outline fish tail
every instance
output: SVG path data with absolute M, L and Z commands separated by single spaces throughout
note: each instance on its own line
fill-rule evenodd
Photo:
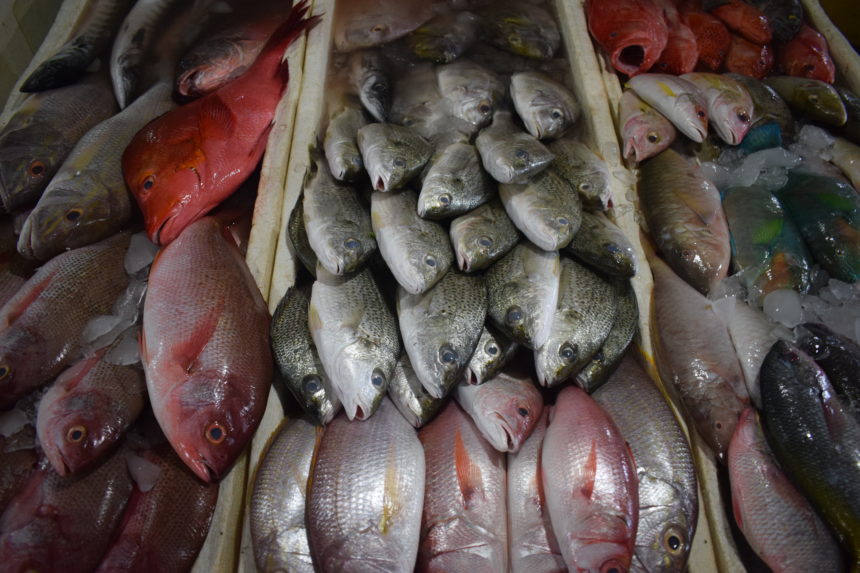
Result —
M 320 22 L 322 16 L 318 15 L 309 18 L 305 17 L 309 8 L 307 0 L 301 0 L 292 7 L 287 18 L 272 34 L 264 47 L 258 60 L 263 62 L 264 66 L 273 68 L 273 75 L 280 76 L 284 86 L 288 83 L 288 67 L 286 61 L 280 62 L 285 50 L 305 32 L 310 30 Z

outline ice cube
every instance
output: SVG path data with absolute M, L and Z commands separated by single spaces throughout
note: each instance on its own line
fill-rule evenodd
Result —
M 109 363 L 117 365 L 130 365 L 140 363 L 139 342 L 138 343 L 140 327 L 132 327 L 123 332 L 119 340 L 106 354 L 104 360 Z
M 132 275 L 146 268 L 151 264 L 158 249 L 158 246 L 149 241 L 145 233 L 137 233 L 132 236 L 130 242 L 124 261 L 126 273 Z
M 88 344 L 92 344 L 97 340 L 111 333 L 122 321 L 121 317 L 114 315 L 100 315 L 91 319 L 84 328 L 82 335 L 83 341 Z
M 831 292 L 836 301 L 842 302 L 851 300 L 855 295 L 855 288 L 852 284 L 844 282 L 834 278 L 831 278 L 828 284 L 829 291 Z
M 137 278 L 132 278 L 123 294 L 117 300 L 113 307 L 113 314 L 122 317 L 128 327 L 136 321 L 140 314 L 143 299 L 147 286 L 147 281 Z
M 801 298 L 798 292 L 788 289 L 779 289 L 771 292 L 765 297 L 763 310 L 771 321 L 782 324 L 787 327 L 792 328 L 801 322 L 802 318 Z
M 819 127 L 808 124 L 802 127 L 798 135 L 797 145 L 803 149 L 808 150 L 810 155 L 818 155 L 832 146 L 834 139 L 828 132 Z
M 707 296 L 712 300 L 716 300 L 728 297 L 735 297 L 739 300 L 745 300 L 747 295 L 747 291 L 743 283 L 741 273 L 736 273 L 719 281 L 711 290 Z
M 21 410 L 17 408 L 14 408 L 1 414 L 0 415 L 0 435 L 6 437 L 10 437 L 16 434 L 28 424 L 28 420 L 26 414 Z
M 130 473 L 138 488 L 143 492 L 148 492 L 155 486 L 161 474 L 161 470 L 159 466 L 129 451 L 126 454 L 127 465 Z

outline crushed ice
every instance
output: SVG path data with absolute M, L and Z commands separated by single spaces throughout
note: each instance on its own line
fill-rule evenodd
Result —
M 144 493 L 149 491 L 155 486 L 161 474 L 161 468 L 157 465 L 131 452 L 126 452 L 126 458 L 129 471 L 138 488 Z
M 1 414 L 0 415 L 0 436 L 6 437 L 10 437 L 16 434 L 26 426 L 29 422 L 27 415 L 21 410 L 17 408 L 14 408 Z

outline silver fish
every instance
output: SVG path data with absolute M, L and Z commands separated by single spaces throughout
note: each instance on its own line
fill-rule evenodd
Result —
M 299 260 L 312 277 L 316 277 L 316 270 L 318 263 L 316 255 L 310 245 L 308 239 L 304 224 L 303 205 L 303 200 L 302 195 L 300 195 L 291 212 L 287 225 L 287 232 L 289 241 Z
M 335 178 L 341 181 L 347 181 L 355 179 L 363 170 L 364 166 L 361 154 L 357 144 L 357 133 L 360 128 L 367 124 L 364 114 L 359 108 L 347 105 L 339 109 L 331 116 L 324 136 L 323 145 L 330 171 Z
M 701 143 L 707 137 L 708 119 L 705 100 L 699 90 L 694 84 L 679 77 L 666 74 L 647 73 L 638 75 L 628 80 L 628 86 L 635 91 L 639 97 L 654 108 L 674 124 L 677 129 L 696 143 Z
M 503 184 L 499 186 L 499 196 L 509 217 L 520 231 L 535 245 L 547 251 L 554 251 L 567 245 L 578 231 L 582 220 L 582 204 L 577 193 L 573 191 L 564 179 L 551 170 L 546 170 L 535 175 L 525 184 Z
M 435 14 L 433 3 L 422 0 L 404 0 L 382 4 L 375 0 L 353 0 L 349 2 L 339 5 L 333 25 L 333 45 L 338 52 L 349 52 L 357 49 L 375 46 L 395 40 L 411 32 L 432 18 Z
M 409 128 L 393 124 L 371 123 L 360 128 L 357 133 L 357 142 L 374 189 L 382 191 L 389 191 L 401 188 L 418 174 L 430 158 L 433 149 L 428 141 Z
M 388 120 L 392 99 L 393 87 L 380 52 L 370 49 L 351 52 L 349 64 L 351 80 L 357 91 L 360 100 L 366 110 L 379 122 L 384 122 Z
M 598 155 L 589 149 L 585 144 L 570 138 L 564 138 L 551 142 L 547 147 L 556 158 L 550 168 L 567 181 L 570 186 L 578 192 L 583 204 L 583 208 L 592 211 L 606 211 L 612 204 L 609 169 L 606 162 Z
M 478 17 L 471 12 L 465 10 L 458 12 L 452 12 L 440 14 L 417 29 L 403 39 L 412 54 L 419 58 L 432 61 L 436 63 L 449 63 L 458 58 L 472 45 L 477 35 Z
M 511 75 L 510 91 L 514 106 L 529 133 L 538 139 L 555 139 L 561 137 L 565 131 L 575 124 L 581 113 L 579 102 L 567 87 L 540 72 L 520 72 Z
M 456 119 L 450 113 L 438 89 L 435 68 L 430 64 L 419 64 L 410 68 L 396 83 L 390 118 L 391 122 L 410 128 L 423 137 L 433 142 L 444 133 L 456 132 L 459 126 L 464 134 L 471 134 L 471 129 L 466 123 Z
M 482 168 L 480 157 L 474 146 L 461 141 L 456 141 L 437 152 L 424 176 L 418 200 L 417 212 L 421 217 L 434 219 L 455 217 L 472 210 L 488 201 L 496 193 L 495 184 Z
M 519 242 L 520 234 L 506 212 L 499 199 L 495 198 L 472 211 L 453 220 L 449 229 L 451 241 L 455 251 L 459 267 L 462 271 L 469 272 L 484 269 L 503 256 Z
M 588 264 L 605 274 L 614 278 L 627 279 L 632 277 L 636 274 L 637 266 L 637 258 L 632 246 L 623 231 L 611 221 L 601 212 L 594 213 L 583 212 L 581 226 L 571 242 L 565 247 L 566 251 L 579 260 Z
M 510 2 L 496 2 L 491 6 L 480 12 L 483 33 L 492 44 L 508 52 L 521 56 L 538 59 L 551 59 L 560 46 L 561 38 L 555 19 L 547 10 L 532 3 Z
M 477 345 L 467 367 L 464 382 L 468 384 L 481 384 L 494 377 L 512 360 L 520 346 L 493 326 L 485 324 Z
M 415 428 L 419 428 L 432 419 L 445 403 L 444 399 L 435 398 L 424 388 L 413 369 L 407 353 L 403 352 L 396 365 L 394 374 L 388 388 L 388 396 L 406 420 Z
M 727 75 L 702 72 L 685 73 L 679 77 L 692 83 L 699 89 L 706 103 L 709 122 L 722 140 L 730 145 L 739 145 L 750 128 L 754 115 L 754 107 L 752 98 L 742 84 Z
M 672 123 L 651 106 L 638 97 L 634 91 L 629 89 L 624 91 L 619 102 L 618 122 L 620 134 L 623 144 L 623 154 L 625 158 L 640 162 L 659 153 L 669 146 L 676 139 L 677 131 Z
M 493 118 L 494 113 L 505 94 L 505 87 L 499 78 L 491 71 L 478 64 L 466 59 L 462 59 L 437 68 L 437 78 L 439 91 L 446 101 L 452 114 L 478 129 L 487 125 Z
M 504 183 L 524 183 L 541 171 L 547 168 L 555 156 L 535 138 L 514 126 L 511 112 L 497 111 L 493 116 L 493 124 L 482 130 L 475 140 L 475 144 L 481 156 L 483 166 L 497 182 Z

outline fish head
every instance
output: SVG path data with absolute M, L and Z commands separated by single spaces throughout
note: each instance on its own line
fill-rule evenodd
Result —
M 569 208 L 567 213 L 551 208 L 540 208 L 535 214 L 535 219 L 529 230 L 528 238 L 537 246 L 548 251 L 556 250 L 569 244 L 580 222 L 578 213 L 572 218 Z
M 5 132 L 0 139 L 0 199 L 7 213 L 37 201 L 39 197 L 59 168 L 69 149 L 63 144 L 62 134 L 49 126 L 42 124 L 29 124 L 20 129 Z
M 448 255 L 428 248 L 429 241 L 423 240 L 415 243 L 415 248 L 410 249 L 403 257 L 393 262 L 393 266 L 397 268 L 396 272 L 392 269 L 400 284 L 406 291 L 412 294 L 419 294 L 425 292 L 441 278 L 448 269 L 451 261 Z
M 376 242 L 371 233 L 364 232 L 352 221 L 339 221 L 335 224 L 341 228 L 332 228 L 323 247 L 323 256 L 319 257 L 320 262 L 326 262 L 325 268 L 333 274 L 340 275 L 351 272 L 364 262 L 371 253 L 376 250 Z
M 691 524 L 688 516 L 696 516 L 696 510 L 685 506 L 690 501 L 676 485 L 641 471 L 639 475 L 640 488 L 649 491 L 650 499 L 655 500 L 648 507 L 640 510 L 639 523 L 637 529 L 634 561 L 640 562 L 644 571 L 683 571 L 691 546 Z
M 525 57 L 544 60 L 552 57 L 558 45 L 556 36 L 550 32 L 556 31 L 543 28 L 525 12 L 519 13 L 500 13 L 495 16 L 493 22 L 498 34 L 491 40 L 497 45 L 514 54 Z
M 387 78 L 382 74 L 370 74 L 361 84 L 359 93 L 361 102 L 374 118 L 378 121 L 383 122 L 387 121 L 392 102 L 392 87 Z
M 466 382 L 472 384 L 480 384 L 488 378 L 487 374 L 491 372 L 497 372 L 511 354 L 511 347 L 514 343 L 507 341 L 506 345 L 500 338 L 504 335 L 492 333 L 485 327 L 469 363 L 467 371 Z
M 301 381 L 300 390 L 304 410 L 312 415 L 320 424 L 325 425 L 331 421 L 340 408 L 340 403 L 333 391 L 331 384 L 323 374 L 309 374 Z
M 583 361 L 576 341 L 551 337 L 548 341 L 535 352 L 535 365 L 538 381 L 542 386 L 552 387 L 567 379 L 575 371 L 575 367 Z
M 0 410 L 11 408 L 18 399 L 34 387 L 48 381 L 42 373 L 43 369 L 54 365 L 52 360 L 46 354 L 46 348 L 47 342 L 42 334 L 34 330 L 16 326 L 14 323 L 0 334 Z
M 497 169 L 505 174 L 506 181 L 515 183 L 526 182 L 522 180 L 535 173 L 554 159 L 554 155 L 532 147 L 531 142 L 524 144 L 514 139 L 505 144 L 508 148 L 491 159 L 497 165 Z
M 540 418 L 543 404 L 542 396 L 530 380 L 525 384 L 507 381 L 498 382 L 499 378 L 481 384 L 475 406 L 479 414 L 486 422 L 486 436 L 496 450 L 503 452 L 517 452 L 525 440 L 531 433 Z
M 469 232 L 465 232 L 459 236 L 455 248 L 458 264 L 460 269 L 466 272 L 476 270 L 475 263 L 479 262 L 488 261 L 495 252 L 499 242 L 492 231 L 488 226 L 484 228 L 476 228 Z
M 342 361 L 340 369 L 333 379 L 343 381 L 335 386 L 345 413 L 350 420 L 365 420 L 372 416 L 378 408 L 387 391 L 393 372 L 394 362 L 388 363 L 383 360 L 372 360 L 380 352 L 371 341 L 359 340 L 351 349 L 353 353 L 353 359 Z
M 727 143 L 731 145 L 739 145 L 750 128 L 753 117 L 753 106 L 751 100 L 734 96 L 731 92 L 726 91 L 714 100 L 711 121 L 718 135 Z
M 706 108 L 698 96 L 688 93 L 684 93 L 675 98 L 673 109 L 673 115 L 676 119 L 675 125 L 686 135 L 695 142 L 700 143 L 707 137 L 708 127 L 708 118 Z
M 845 124 L 847 120 L 847 112 L 844 104 L 835 89 L 824 82 L 810 79 L 797 85 L 795 95 L 792 99 L 799 103 L 810 117 L 828 124 L 840 126 Z
M 103 455 L 118 439 L 124 429 L 110 416 L 114 408 L 110 398 L 105 394 L 98 392 L 89 392 L 77 394 L 59 402 L 52 408 L 53 416 L 49 416 L 44 427 L 39 427 L 39 440 L 45 455 L 55 470 L 61 475 L 73 474 L 83 469 Z
M 654 118 L 654 114 L 642 115 L 631 118 L 622 128 L 622 137 L 624 141 L 624 158 L 634 158 L 638 163 L 658 154 L 667 148 L 675 139 L 677 132 L 670 122 Z
M 425 180 L 418 198 L 417 211 L 420 217 L 433 219 L 445 217 L 450 210 L 456 205 L 456 187 L 452 185 L 451 177 L 446 177 L 440 176 L 431 181 L 429 177 Z
M 416 375 L 429 394 L 435 398 L 443 398 L 461 379 L 469 358 L 456 343 L 448 339 L 447 333 L 435 334 L 431 328 L 425 334 L 429 339 L 419 345 L 423 351 L 416 351 L 409 354 Z

